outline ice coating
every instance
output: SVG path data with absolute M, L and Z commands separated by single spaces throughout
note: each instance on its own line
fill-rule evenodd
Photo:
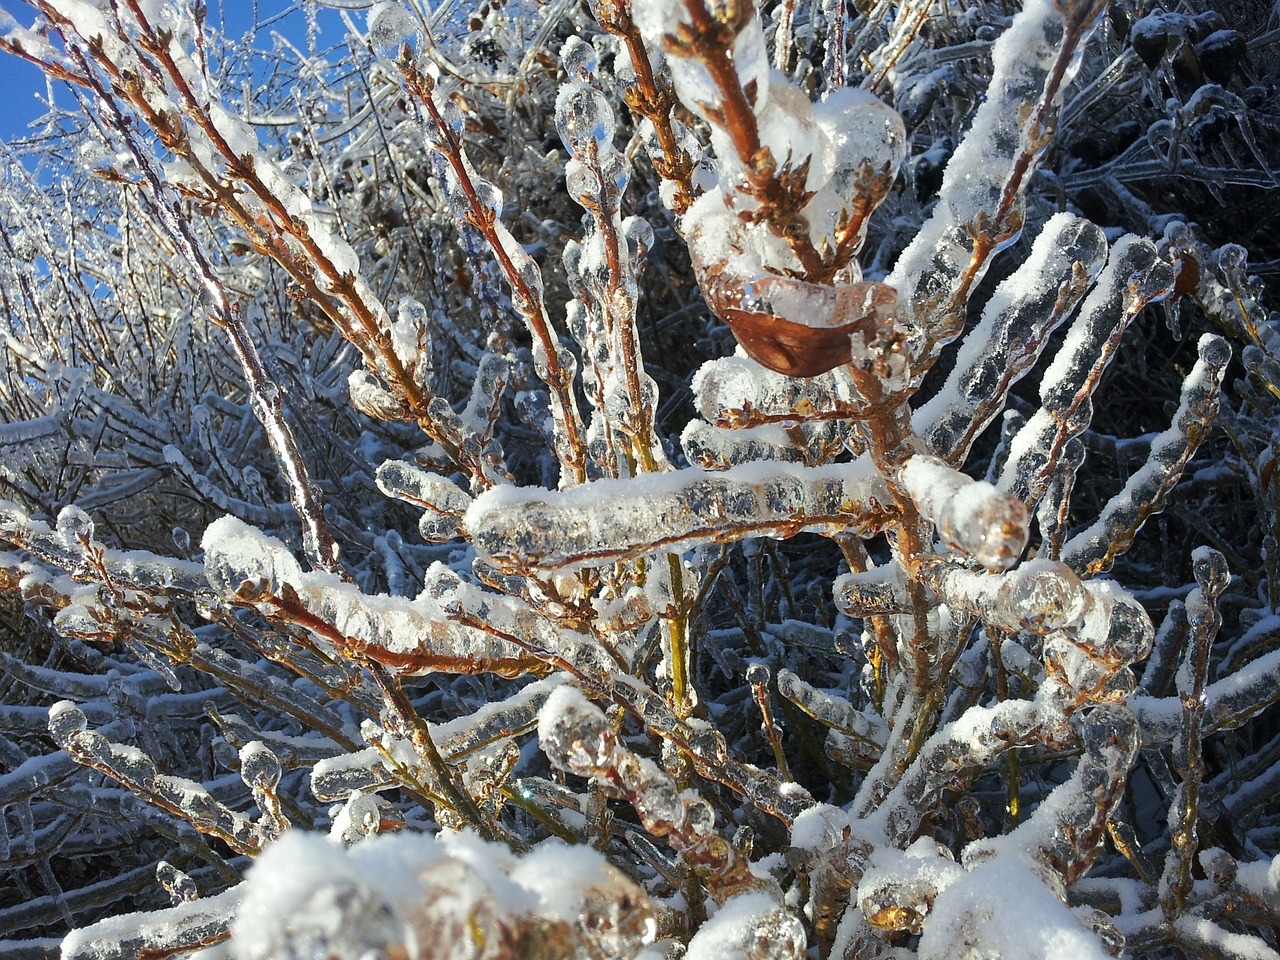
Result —
M 1060 562 L 1038 557 L 1004 573 L 986 574 L 947 564 L 939 564 L 929 571 L 927 578 L 931 586 L 950 606 L 982 616 L 988 623 L 1009 630 L 1043 634 L 1079 625 L 1092 601 L 1089 591 L 1070 567 Z
M 865 414 L 865 402 L 859 395 L 847 371 L 840 367 L 811 378 L 794 378 L 768 369 L 745 355 L 708 360 L 695 374 L 692 386 L 697 407 L 703 417 L 718 426 L 730 429 L 762 425 L 774 422 L 788 423 L 821 419 L 854 419 Z
M 1094 574 L 1107 570 L 1115 556 L 1128 548 L 1146 520 L 1162 509 L 1165 497 L 1176 483 L 1217 415 L 1219 389 L 1231 352 L 1225 341 L 1211 334 L 1205 334 L 1198 344 L 1199 360 L 1183 382 L 1179 407 L 1173 417 L 1171 426 L 1152 440 L 1148 461 L 1130 476 L 1123 489 L 1110 500 L 1094 523 L 1067 542 L 1062 549 L 1063 560 L 1079 570 Z
M 933 450 L 953 464 L 963 462 L 975 437 L 1001 412 L 997 399 L 1035 363 L 1053 330 L 1068 317 L 1106 261 L 1106 244 L 1100 228 L 1072 214 L 1057 214 L 1046 223 L 1021 267 L 999 285 L 984 310 L 979 324 L 965 339 L 946 382 L 933 397 L 912 414 L 915 431 L 928 438 Z
M 784 464 L 752 464 L 714 473 L 691 469 L 627 481 L 601 480 L 560 492 L 511 488 L 494 489 L 479 496 L 463 521 L 479 552 L 493 564 L 508 567 L 566 568 L 649 553 L 662 548 L 686 549 L 699 544 L 739 537 L 747 532 L 784 537 L 805 528 L 849 527 L 864 530 L 875 528 L 889 499 L 881 478 L 866 462 L 809 468 Z
M 702 926 L 690 942 L 685 954 L 686 960 L 724 960 L 728 958 L 760 958 L 764 960 L 801 960 L 806 954 L 806 938 L 802 922 L 765 893 L 753 893 L 737 897 L 725 904 L 712 920 Z
M 898 261 L 886 282 L 900 290 L 904 310 L 928 340 L 953 338 L 962 319 L 952 300 L 976 266 L 980 276 L 991 252 L 1012 241 L 1023 226 L 1018 188 L 1051 138 L 1063 89 L 1078 67 L 1080 47 L 1096 25 L 1101 4 L 1081 4 L 1065 9 L 1048 0 L 1025 3 L 992 48 L 993 73 L 984 101 L 946 167 L 936 210 Z M 973 226 L 982 245 L 972 243 L 966 231 Z

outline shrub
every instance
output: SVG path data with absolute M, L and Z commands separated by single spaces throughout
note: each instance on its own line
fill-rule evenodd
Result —
M 249 56 L 170 0 L 38 0 L 34 27 L 8 22 L 1 44 L 69 86 L 84 112 L 51 115 L 38 138 L 12 148 L 0 250 L 5 311 L 0 585 L 10 599 L 0 731 L 7 892 L 0 904 L 5 956 L 470 957 L 843 957 L 1272 956 L 1275 948 L 1274 731 L 1260 714 L 1277 697 L 1274 456 L 1275 324 L 1240 246 L 1214 251 L 1171 210 L 1160 216 L 1125 187 L 1141 147 L 1082 166 L 1085 115 L 1142 85 L 1173 100 L 1146 140 L 1174 177 L 1187 130 L 1232 99 L 1251 40 L 1207 18 L 1032 0 L 1013 16 L 990 6 L 774 4 L 764 18 L 746 0 L 602 0 L 547 9 L 376 4 L 342 49 Z M 1158 222 L 1154 240 L 1085 218 L 1099 184 Z M 1242 190 L 1272 175 L 1247 114 L 1221 142 L 1248 144 L 1229 177 Z M 1164 304 L 1172 356 L 1148 363 L 1135 337 L 1152 304 Z M 1231 339 L 1246 343 L 1225 445 L 1215 437 Z M 1139 374 L 1150 398 L 1120 411 L 1108 395 Z

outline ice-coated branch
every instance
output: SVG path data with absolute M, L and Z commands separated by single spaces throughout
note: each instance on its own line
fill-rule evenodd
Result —
M 228 938 L 236 912 L 243 899 L 244 887 L 236 886 L 220 894 L 183 902 L 164 910 L 134 913 L 104 919 L 74 931 L 61 941 L 61 956 L 66 960 L 135 960 L 140 957 L 167 957 L 212 947 Z
M 664 202 L 677 215 L 684 214 L 698 193 L 692 178 L 700 151 L 688 128 L 672 115 L 675 99 L 670 77 L 662 68 L 663 60 L 651 55 L 632 16 L 628 0 L 592 0 L 591 11 L 597 22 L 607 32 L 619 38 L 625 46 L 630 65 L 630 73 L 618 69 L 619 77 L 625 83 L 623 96 L 632 112 L 651 128 L 651 136 L 646 137 L 646 146 L 655 171 L 664 182 L 662 192 Z
M 715 832 L 715 810 L 706 800 L 691 790 L 681 791 L 673 779 L 651 760 L 637 755 L 623 745 L 602 711 L 575 688 L 565 684 L 553 692 L 539 712 L 538 736 L 541 748 L 556 769 L 593 780 L 632 804 L 649 834 L 663 837 L 699 873 L 719 903 L 748 890 L 771 889 L 772 885 L 754 876 L 742 854 Z
M 1036 363 L 1052 332 L 1070 315 L 1104 264 L 1107 246 L 1100 228 L 1072 214 L 1059 214 L 1050 219 L 1036 239 L 1027 258 L 1010 277 L 1001 283 L 985 307 L 980 322 L 965 338 L 951 373 L 937 394 L 913 413 L 914 430 L 927 439 L 931 448 L 953 466 L 964 463 L 977 436 L 1001 412 L 1010 387 Z
M 225 517 L 208 527 L 203 540 L 205 572 L 209 586 L 227 602 L 249 604 L 280 624 L 298 627 L 352 659 L 377 662 L 400 673 L 415 675 L 434 671 L 476 673 L 489 671 L 511 676 L 538 669 L 539 664 L 517 648 L 478 631 L 448 622 L 429 599 L 365 595 L 354 585 L 327 574 L 303 572 L 285 546 L 235 518 Z
M 961 718 L 946 725 L 927 740 L 898 783 L 877 806 L 870 794 L 872 779 L 868 778 L 855 804 L 855 810 L 863 811 L 876 831 L 885 835 L 893 846 L 903 847 L 912 838 L 921 821 L 937 806 L 943 790 L 955 784 L 964 784 L 1008 750 L 1037 743 L 1055 743 L 1071 737 L 1061 713 L 1046 700 L 1009 700 L 992 707 L 970 707 Z
M 109 583 L 148 594 L 176 594 L 194 596 L 207 589 L 200 564 L 162 556 L 146 551 L 128 551 L 109 548 L 94 539 L 96 525 L 84 511 L 76 507 L 67 507 L 60 513 L 55 527 L 31 517 L 25 509 L 9 501 L 0 501 L 0 539 L 28 551 L 55 569 L 66 571 L 75 581 Z M 33 583 L 31 589 L 40 589 Z
M 811 378 L 796 378 L 767 369 L 748 357 L 734 356 L 707 361 L 693 377 L 692 388 L 699 413 L 712 424 L 727 429 L 749 428 L 774 423 L 809 423 L 819 420 L 858 420 L 866 416 L 867 403 L 859 394 L 847 370 L 839 367 Z
M 97 79 L 82 51 L 72 48 L 71 55 L 80 61 L 87 82 L 94 91 L 115 134 L 124 141 L 151 189 L 143 194 L 144 202 L 154 207 L 157 219 L 193 271 L 208 299 L 210 318 L 228 334 L 245 379 L 253 410 L 264 430 L 288 487 L 290 498 L 302 524 L 305 555 L 314 567 L 340 574 L 339 549 L 325 519 L 323 494 L 310 475 L 285 415 L 279 386 L 269 377 L 254 342 L 244 322 L 239 304 L 231 300 L 200 246 L 189 222 L 182 217 L 151 156 L 143 149 L 134 130 L 114 99 Z
M 1224 339 L 1206 333 L 1198 344 L 1199 360 L 1183 382 L 1180 404 L 1170 427 L 1152 440 L 1147 462 L 1129 478 L 1124 488 L 1109 501 L 1093 524 L 1063 545 L 1061 556 L 1063 561 L 1086 575 L 1098 574 L 1110 568 L 1116 556 L 1128 549 L 1145 521 L 1162 510 L 1165 500 L 1200 445 L 1208 436 L 1218 411 L 1219 389 L 1232 352 Z
M 1174 269 L 1160 257 L 1153 242 L 1129 235 L 1113 244 L 1106 264 L 1067 332 L 1067 337 L 1042 378 L 1040 389 L 1041 407 L 1010 441 L 1008 457 L 1000 473 L 999 487 L 1031 506 L 1039 501 L 1070 440 L 1082 433 L 1092 420 L 1093 395 L 1104 372 L 1114 358 L 1130 321 L 1149 303 L 1162 299 L 1172 291 L 1175 279 Z
M 560 53 L 569 78 L 556 99 L 556 123 L 560 138 L 572 156 L 566 167 L 566 181 L 575 200 L 585 209 L 583 242 L 566 246 L 565 257 L 570 284 L 577 298 L 577 307 L 571 307 L 570 325 L 584 351 L 586 393 L 604 423 L 594 428 L 595 434 L 617 431 L 626 443 L 619 456 L 614 450 L 609 475 L 666 469 L 665 456 L 654 429 L 657 387 L 643 369 L 636 318 L 640 288 L 638 281 L 644 257 L 653 244 L 652 229 L 641 218 L 621 218 L 622 197 L 629 178 L 629 161 L 613 144 L 615 117 L 600 87 L 595 50 L 581 38 L 571 36 Z
M 149 802 L 187 821 L 198 830 L 222 840 L 238 853 L 254 855 L 262 848 L 264 837 L 258 825 L 216 800 L 202 784 L 188 779 L 159 773 L 153 760 L 139 749 L 111 742 L 99 733 L 88 730 L 86 714 L 70 701 L 61 701 L 49 710 L 49 732 L 53 739 L 79 763 L 100 770 Z
M 1181 780 L 1169 813 L 1171 845 L 1161 880 L 1161 905 L 1168 916 L 1176 916 L 1184 910 L 1193 884 L 1192 865 L 1199 842 L 1200 795 L 1205 769 L 1202 747 L 1209 652 L 1222 623 L 1217 601 L 1231 579 L 1223 554 L 1210 548 L 1199 548 L 1193 555 L 1192 563 L 1197 585 L 1187 600 L 1188 640 L 1182 664 L 1177 673 L 1177 689 L 1183 712 L 1182 728 L 1174 746 L 1174 766 Z
M 411 48 L 405 43 L 396 62 L 406 90 L 425 115 L 422 121 L 427 147 L 441 154 L 448 168 L 446 189 L 459 216 L 485 238 L 511 290 L 513 304 L 533 338 L 535 367 L 539 376 L 550 388 L 553 407 L 557 457 L 569 473 L 560 479 L 564 486 L 582 482 L 586 476 L 586 449 L 583 426 L 572 384 L 577 364 L 570 353 L 559 345 L 545 308 L 541 270 L 501 221 L 501 193 L 493 184 L 477 176 L 457 132 L 437 100 L 437 82 L 434 76 L 421 70 L 411 56 Z
M 494 489 L 479 496 L 463 520 L 478 552 L 489 562 L 509 570 L 561 569 L 641 557 L 659 550 L 685 550 L 705 544 L 729 542 L 749 536 L 788 537 L 803 530 L 846 531 L 864 536 L 882 528 L 891 515 L 892 501 L 882 478 L 865 459 L 851 463 L 810 468 L 785 464 L 750 464 L 715 473 L 691 469 L 631 481 L 601 480 L 559 492 L 521 488 Z
M 984 272 L 992 254 L 1014 240 L 1023 228 L 1024 188 L 1038 160 L 1055 136 L 1063 91 L 1079 67 L 1081 49 L 1095 27 L 1104 5 L 1095 1 L 1059 5 L 1048 0 L 1027 2 L 992 48 L 993 72 L 984 101 L 974 115 L 972 125 L 947 165 L 937 208 L 899 260 L 886 281 L 899 290 L 904 314 L 922 337 L 927 352 L 917 359 L 927 367 L 935 344 L 949 340 L 959 334 L 969 294 Z

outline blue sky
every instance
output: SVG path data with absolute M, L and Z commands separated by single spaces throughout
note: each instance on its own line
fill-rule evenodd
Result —
M 26 62 L 7 54 L 0 53 L 0 139 L 9 139 L 25 134 L 28 124 L 43 115 L 44 107 L 37 97 L 44 98 L 47 86 L 41 72 Z M 294 0 L 207 0 L 209 7 L 209 22 L 217 25 L 224 16 L 229 36 L 241 36 L 254 28 L 255 23 L 270 22 L 270 28 L 300 40 L 305 34 L 305 21 Z M 0 7 L 25 26 L 35 20 L 35 12 L 21 0 L 0 0 Z M 340 36 L 336 31 L 341 25 L 330 11 L 320 21 L 334 23 L 336 41 Z M 60 103 L 71 103 L 66 91 L 54 94 Z M 351 13 L 357 23 L 363 24 L 364 12 L 356 10 Z

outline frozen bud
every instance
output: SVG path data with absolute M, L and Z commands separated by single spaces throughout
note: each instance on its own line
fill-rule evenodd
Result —
M 472 185 L 477 198 L 482 207 L 491 212 L 494 218 L 500 218 L 504 209 L 504 196 L 502 190 L 489 180 L 476 176 L 472 176 Z
M 56 520 L 56 530 L 59 537 L 67 546 L 76 546 L 89 543 L 93 540 L 95 529 L 94 523 L 90 516 L 82 509 L 73 505 L 68 505 L 60 511 Z
M 1216 253 L 1216 258 L 1219 269 L 1228 276 L 1235 274 L 1243 270 L 1247 262 L 1248 254 L 1245 248 L 1237 244 L 1229 243 L 1218 249 Z
M 681 823 L 684 814 L 680 796 L 676 784 L 668 777 L 661 775 L 650 780 L 638 791 L 633 804 L 647 830 L 656 835 L 664 835 Z
M 996 607 L 1015 628 L 1039 634 L 1066 627 L 1078 622 L 1084 615 L 1089 599 L 1078 576 L 1066 564 L 1046 559 L 1036 559 L 1024 564 L 1007 575 L 997 594 Z
M 254 789 L 274 790 L 281 778 L 281 766 L 278 758 L 263 742 L 255 740 L 244 745 L 239 751 L 241 777 L 247 786 Z
M 87 718 L 83 711 L 71 701 L 64 700 L 56 703 L 49 709 L 48 729 L 51 736 L 60 745 L 64 745 L 73 735 L 87 730 Z
M 823 167 L 837 196 L 846 201 L 853 198 L 858 181 L 868 179 L 868 175 L 886 178 L 890 184 L 906 154 L 906 131 L 901 117 L 896 111 L 868 92 L 854 87 L 844 87 L 834 91 L 814 108 L 816 122 L 823 135 L 824 147 Z
M 376 377 L 367 370 L 358 369 L 351 372 L 348 379 L 349 394 L 353 405 L 362 413 L 374 419 L 389 421 L 412 421 L 415 416 L 402 396 L 398 396 L 388 391 Z
M 815 108 L 808 96 L 779 73 L 773 73 L 768 101 L 757 113 L 757 124 L 761 145 L 769 149 L 779 169 L 801 170 L 807 166 L 808 172 L 806 183 L 808 189 L 815 189 L 826 181 L 826 153 L 815 115 Z M 724 151 L 718 148 L 723 170 L 730 170 L 738 165 Z M 723 167 L 724 161 L 730 161 L 727 167 Z
M 541 748 L 556 769 L 585 777 L 594 776 L 611 768 L 615 763 L 616 736 L 604 713 L 575 688 L 567 685 L 556 688 L 539 712 L 538 731 Z
M 555 117 L 558 132 L 567 149 L 576 156 L 591 157 L 611 147 L 614 130 L 614 116 L 605 97 L 598 89 L 583 83 L 571 83 L 563 86 L 556 100 Z
M 876 852 L 857 889 L 858 905 L 871 926 L 881 931 L 905 931 L 916 934 L 920 932 L 938 894 L 963 873 L 948 849 L 926 837 L 915 842 L 904 851 L 887 848 Z
M 157 864 L 156 871 L 157 880 L 168 893 L 173 904 L 188 902 L 198 899 L 199 894 L 195 883 L 190 876 L 167 861 L 162 860 Z
M 375 794 L 355 790 L 348 799 L 342 811 L 348 821 L 348 834 L 353 835 L 351 839 L 373 835 L 379 832 L 382 816 L 379 801 Z
M 598 58 L 594 47 L 577 35 L 570 37 L 561 48 L 560 56 L 562 64 L 571 81 L 586 82 L 595 74 L 598 68 Z
M 396 0 L 376 3 L 368 14 L 367 25 L 369 42 L 376 56 L 383 59 L 394 60 L 399 58 L 405 45 L 413 49 L 421 45 L 422 36 L 421 25 L 409 10 Z
M 576 923 L 588 945 L 587 954 L 594 957 L 635 957 L 643 946 L 653 943 L 657 930 L 654 906 L 646 893 L 633 880 L 607 863 L 601 865 L 595 881 L 585 888 Z
M 175 548 L 180 555 L 189 557 L 191 544 L 191 540 L 189 532 L 182 526 L 173 526 L 171 533 L 171 537 Z
M 1225 850 L 1216 847 L 1202 850 L 1198 858 L 1205 872 L 1206 876 L 1216 884 L 1224 887 L 1234 883 L 1237 877 L 1239 864 L 1235 858 Z

